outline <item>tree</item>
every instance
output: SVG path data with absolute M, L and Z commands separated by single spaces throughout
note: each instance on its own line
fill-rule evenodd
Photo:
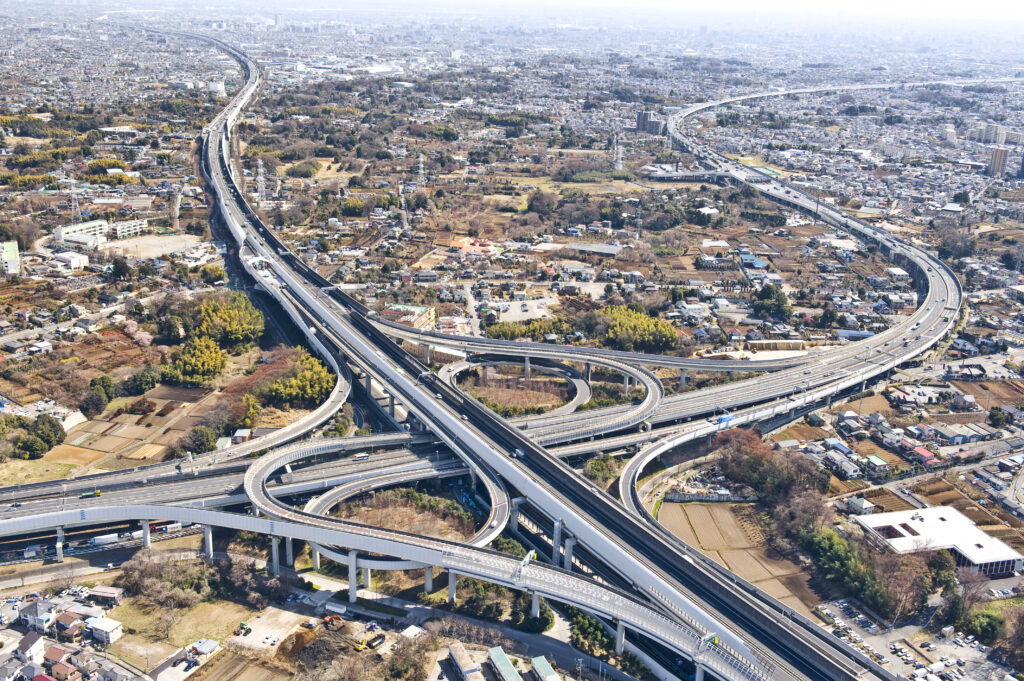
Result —
M 1002 635 L 1006 628 L 1006 624 L 1002 617 L 996 613 L 984 612 L 980 612 L 968 616 L 964 624 L 964 628 L 967 633 L 972 634 L 983 643 L 987 645 L 993 645 Z
M 106 396 L 100 391 L 90 389 L 83 394 L 79 401 L 79 408 L 86 417 L 92 418 L 102 413 L 105 409 L 108 403 Z
M 993 427 L 998 428 L 1002 427 L 1007 421 L 1007 416 L 1001 409 L 997 407 L 990 408 L 989 417 L 989 421 Z
M 108 402 L 114 399 L 117 395 L 117 389 L 111 377 L 106 375 L 102 375 L 91 379 L 89 385 L 89 389 L 98 391 L 102 393 Z
M 201 276 L 204 282 L 208 284 L 212 284 L 219 281 L 225 281 L 227 277 L 227 274 L 224 268 L 219 265 L 211 264 L 206 266 L 202 269 Z
M 826 303 L 820 316 L 817 323 L 819 328 L 829 328 L 836 324 L 838 320 L 838 314 L 834 307 L 830 303 Z
M 112 276 L 115 281 L 127 281 L 133 278 L 134 272 L 127 262 L 126 258 L 118 256 L 120 257 L 115 257 L 112 263 Z
M 963 190 L 953 194 L 952 201 L 959 204 L 963 206 L 967 205 L 971 203 L 971 199 L 970 194 L 967 190 Z
M 180 373 L 182 383 L 189 386 L 198 386 L 221 373 L 226 363 L 226 355 L 209 337 L 197 337 L 175 352 L 172 357 L 172 363 L 175 370 Z
M 528 199 L 527 206 L 528 211 L 537 213 L 539 216 L 544 217 L 550 214 L 557 208 L 558 202 L 557 196 L 553 193 L 538 191 L 531 193 Z
M 198 336 L 209 338 L 221 347 L 237 350 L 249 347 L 256 343 L 262 335 L 265 321 L 262 314 L 244 293 L 236 291 L 225 295 L 218 294 L 203 301 L 199 306 L 193 324 L 193 333 Z
M 52 416 L 47 414 L 42 414 L 36 418 L 31 430 L 32 434 L 45 443 L 48 450 L 64 442 L 66 434 L 61 422 Z
M 182 445 L 185 449 L 194 453 L 203 453 L 215 450 L 217 437 L 215 432 L 210 428 L 206 426 L 196 426 L 182 439 Z
M 773 284 L 766 284 L 758 292 L 753 307 L 755 313 L 764 316 L 771 316 L 783 320 L 788 319 L 791 314 L 791 310 L 788 299 L 780 287 Z
M 27 459 L 36 459 L 40 458 L 47 452 L 49 448 L 45 442 L 35 435 L 29 434 L 24 434 L 18 438 L 15 448 Z

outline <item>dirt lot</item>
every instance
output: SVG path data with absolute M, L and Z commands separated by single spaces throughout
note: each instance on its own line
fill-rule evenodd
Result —
M 838 496 L 855 492 L 866 487 L 867 483 L 862 480 L 841 480 L 833 475 L 830 478 L 828 495 L 833 496 Z
M 269 607 L 261 613 L 246 620 L 253 632 L 248 636 L 232 636 L 229 640 L 233 645 L 263 651 L 267 651 L 272 648 L 271 641 L 275 638 L 282 641 L 300 624 L 308 619 L 305 615 L 275 607 Z M 269 636 L 271 640 L 267 640 Z
M 909 468 L 910 464 L 906 460 L 894 453 L 881 447 L 875 443 L 869 440 L 855 443 L 853 447 L 856 453 L 862 456 L 875 455 L 887 462 L 892 469 L 899 471 Z
M 899 416 L 898 412 L 891 407 L 887 399 L 882 395 L 875 395 L 850 402 L 839 403 L 833 406 L 831 413 L 836 414 L 847 409 L 852 409 L 862 414 L 867 414 L 878 412 L 889 418 Z
M 808 585 L 809 577 L 795 564 L 774 554 L 765 544 L 765 539 L 752 507 L 744 504 L 686 504 L 664 503 L 659 511 L 659 522 L 687 543 L 697 547 L 705 554 L 786 604 L 809 616 L 813 607 L 822 600 Z
M 43 460 L 61 463 L 79 465 L 89 465 L 103 456 L 102 452 L 66 444 L 62 444 L 52 449 L 43 456 Z
M 151 234 L 108 242 L 103 248 L 110 253 L 149 259 L 176 252 L 187 250 L 202 241 L 202 237 L 190 234 L 162 235 Z
M 978 405 L 987 410 L 995 406 L 1006 404 L 1013 404 L 1024 398 L 1024 384 L 1020 381 L 986 381 L 984 382 L 954 382 L 955 386 L 966 394 L 974 396 Z
M 775 441 L 781 441 L 789 439 L 795 439 L 804 442 L 810 442 L 832 436 L 821 428 L 818 428 L 806 423 L 798 423 L 790 426 L 772 438 Z
M 877 488 L 864 493 L 864 497 L 880 508 L 880 512 L 887 512 L 909 510 L 913 508 L 912 505 L 886 488 Z
M 279 670 L 275 670 L 248 660 L 229 651 L 223 651 L 207 664 L 202 666 L 191 678 L 195 681 L 285 681 L 291 678 L 291 674 Z

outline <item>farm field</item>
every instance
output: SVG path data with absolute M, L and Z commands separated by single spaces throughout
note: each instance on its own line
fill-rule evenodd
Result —
M 809 578 L 794 562 L 775 556 L 768 547 L 752 506 L 744 504 L 663 503 L 659 513 L 659 522 L 680 538 L 720 564 L 807 616 L 811 616 L 811 609 L 822 600 L 809 586 Z

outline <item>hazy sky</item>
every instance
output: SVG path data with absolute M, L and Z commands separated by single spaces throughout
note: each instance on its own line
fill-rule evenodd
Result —
M 756 24 L 763 19 L 779 20 L 798 25 L 802 23 L 842 28 L 844 21 L 887 26 L 891 30 L 913 32 L 940 23 L 951 29 L 986 26 L 1003 31 L 1015 25 L 1024 25 L 1024 0 L 726 0 L 722 3 L 698 0 L 291 0 L 284 5 L 281 0 L 247 0 L 246 4 L 280 8 L 284 11 L 300 11 L 304 9 L 335 10 L 346 12 L 380 8 L 396 9 L 416 14 L 462 13 L 472 15 L 522 16 L 526 14 L 545 16 L 570 16 L 580 22 L 615 15 L 631 18 L 638 22 L 655 18 L 698 21 L 716 16 L 734 22 Z M 216 0 L 220 3 L 236 4 L 239 0 Z

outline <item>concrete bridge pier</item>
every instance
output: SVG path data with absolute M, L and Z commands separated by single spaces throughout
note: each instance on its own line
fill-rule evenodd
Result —
M 630 383 L 631 385 L 630 376 L 626 373 L 623 377 L 623 393 L 626 394 L 630 391 Z
M 431 361 L 430 355 L 431 355 L 431 345 L 424 345 L 425 355 L 425 359 L 424 364 L 429 366 Z
M 55 545 L 56 555 L 56 560 L 59 564 L 64 562 L 63 545 L 65 537 L 63 527 L 56 527 L 56 541 Z
M 685 386 L 687 378 L 687 369 L 682 367 L 679 371 L 679 387 L 681 388 Z
M 526 356 L 524 359 L 524 374 L 527 379 L 531 378 L 531 365 L 530 356 Z
M 591 380 L 592 370 L 592 366 L 590 362 L 586 362 L 584 365 L 584 378 L 589 384 Z
M 509 519 L 507 524 L 510 531 L 514 532 L 518 531 L 519 510 L 519 506 L 526 500 L 525 497 L 518 497 L 513 499 L 512 499 Z
M 704 681 L 705 675 L 705 670 L 703 665 L 697 662 L 696 667 L 694 681 Z
M 315 549 L 311 549 L 311 553 L 312 569 L 315 571 L 319 571 L 321 568 L 321 557 L 319 552 Z
M 624 649 L 625 637 L 625 624 L 620 620 L 617 624 L 615 640 L 615 651 L 616 655 L 621 655 Z
M 285 537 L 284 541 L 285 545 L 285 566 L 294 568 L 294 563 L 293 540 L 291 537 Z
M 371 390 L 372 386 L 371 385 L 372 380 L 370 375 L 367 373 L 364 379 L 364 389 L 368 396 L 372 394 Z
M 428 594 L 433 593 L 433 566 L 429 565 L 424 569 L 424 592 Z
M 557 566 L 559 563 L 559 556 L 561 552 L 561 537 L 563 526 L 563 520 L 560 518 L 555 520 L 552 538 L 553 553 L 552 551 L 552 563 Z
M 540 609 L 540 605 L 539 594 L 534 591 L 531 595 L 531 606 L 530 613 L 531 617 L 535 618 L 539 617 Z
M 280 538 L 275 535 L 270 537 L 272 542 L 271 549 L 271 563 L 270 567 L 272 575 L 277 576 L 280 574 L 280 565 L 279 546 Z
M 290 464 L 286 464 L 284 468 L 287 474 L 287 482 L 290 484 L 294 482 L 294 478 L 293 471 Z
M 147 549 L 152 547 L 151 546 L 150 521 L 144 519 L 141 524 L 142 524 L 142 547 Z
M 355 550 L 350 550 L 348 556 L 348 575 L 349 597 L 349 602 L 353 603 L 357 602 L 358 586 L 358 575 L 357 560 L 358 552 Z
M 571 571 L 573 563 L 573 556 L 574 548 L 577 542 L 576 538 L 572 536 L 566 538 L 564 546 L 563 563 L 563 569 Z
M 448 602 L 451 604 L 455 604 L 456 598 L 457 576 L 454 570 L 449 569 L 448 598 Z
M 393 394 L 389 394 L 389 414 L 393 419 L 395 416 L 395 398 Z
M 367 567 L 363 567 L 363 588 L 369 591 L 372 587 L 372 579 L 371 568 Z
M 204 546 L 206 555 L 208 559 L 212 560 L 214 556 L 213 529 L 211 525 L 204 525 Z

